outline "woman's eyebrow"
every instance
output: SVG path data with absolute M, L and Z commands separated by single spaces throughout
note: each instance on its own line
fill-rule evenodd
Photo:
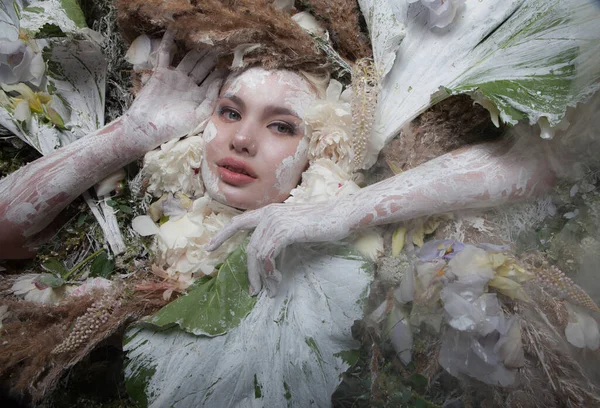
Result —
M 282 106 L 276 105 L 269 105 L 264 108 L 263 115 L 267 116 L 272 115 L 289 115 L 297 117 L 298 119 L 302 119 L 298 113 L 288 108 Z
M 242 109 L 245 108 L 245 104 L 242 98 L 239 97 L 233 94 L 227 93 L 227 92 L 220 98 L 225 98 L 230 100 L 240 106 Z

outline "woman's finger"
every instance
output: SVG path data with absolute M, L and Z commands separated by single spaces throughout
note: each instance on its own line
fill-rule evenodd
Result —
M 255 228 L 259 221 L 261 216 L 261 210 L 255 210 L 234 217 L 231 222 L 218 232 L 204 248 L 208 251 L 213 251 L 220 247 L 224 242 L 240 230 L 247 230 Z
M 192 50 L 188 52 L 177 66 L 176 70 L 189 74 L 203 57 L 209 52 L 207 48 L 203 50 Z
M 255 253 L 249 250 L 247 254 L 248 277 L 250 285 L 249 291 L 251 296 L 257 295 L 260 291 L 262 286 L 261 279 L 261 263 L 258 259 Z
M 200 97 L 200 99 L 208 98 L 212 98 L 216 101 L 222 82 L 222 78 L 224 78 L 227 72 L 226 70 L 217 69 L 212 71 L 199 87 L 198 94 Z M 214 91 L 216 87 L 216 92 Z M 217 83 L 217 85 L 214 84 Z
M 170 28 L 166 30 L 159 47 L 158 56 L 157 67 L 164 68 L 169 67 L 171 62 L 172 56 L 172 51 L 176 34 L 176 30 Z
M 190 77 L 194 78 L 195 82 L 199 84 L 203 81 L 214 68 L 218 57 L 218 53 L 214 51 L 211 51 L 198 62 L 193 68 L 190 73 Z

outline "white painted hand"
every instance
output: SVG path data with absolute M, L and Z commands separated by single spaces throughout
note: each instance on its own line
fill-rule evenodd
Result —
M 248 274 L 250 283 L 250 291 L 253 296 L 259 292 L 263 283 L 271 296 L 276 294 L 278 284 L 281 280 L 282 276 L 275 263 L 275 259 L 286 246 L 296 242 L 319 242 L 340 240 L 349 235 L 353 226 L 349 218 L 333 204 L 327 203 L 293 205 L 287 204 L 272 204 L 237 216 L 214 237 L 206 247 L 209 251 L 217 249 L 221 244 L 240 230 L 249 230 L 254 229 L 247 251 Z
M 213 70 L 217 57 L 217 53 L 207 50 L 192 50 L 185 56 L 176 68 L 170 67 L 175 31 L 167 30 L 163 37 L 158 53 L 157 65 L 150 77 L 124 117 L 126 123 L 147 136 L 147 143 L 155 146 L 177 137 L 183 137 L 192 131 L 204 120 L 210 117 L 222 82 L 223 72 L 218 70 Z

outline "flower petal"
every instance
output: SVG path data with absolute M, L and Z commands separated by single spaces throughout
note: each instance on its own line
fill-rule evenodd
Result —
M 29 120 L 31 116 L 31 112 L 28 101 L 26 100 L 21 100 L 17 105 L 15 108 L 14 113 L 14 118 L 19 121 L 25 121 Z
M 152 46 L 151 40 L 146 34 L 142 34 L 135 39 L 130 46 L 125 56 L 125 60 L 132 64 L 142 64 L 148 61 L 151 52 Z
M 147 236 L 154 235 L 159 233 L 159 229 L 157 225 L 153 222 L 151 217 L 147 216 L 138 216 L 132 220 L 132 229 L 142 236 Z

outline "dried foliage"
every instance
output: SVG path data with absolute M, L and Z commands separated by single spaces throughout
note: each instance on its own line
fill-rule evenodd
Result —
M 352 120 L 353 147 L 355 155 L 355 168 L 360 169 L 364 160 L 368 142 L 371 137 L 372 128 L 375 118 L 375 109 L 380 91 L 380 79 L 372 59 L 363 59 L 354 64 L 352 75 L 352 99 L 351 104 Z
M 121 335 L 124 327 L 136 319 L 154 312 L 167 303 L 162 297 L 162 292 L 141 292 L 132 290 L 134 283 L 130 282 L 128 286 L 112 293 L 97 292 L 91 295 L 70 298 L 56 306 L 45 306 L 20 300 L 3 299 L 0 303 L 8 305 L 11 316 L 3 322 L 2 335 L 2 353 L 0 353 L 0 389 L 8 391 L 11 398 L 26 403 L 34 403 L 42 401 L 51 393 L 67 370 L 80 361 L 105 340 L 114 335 Z M 74 343 L 68 339 L 74 339 L 78 325 L 99 308 L 106 312 L 93 329 L 88 331 L 84 341 Z
M 303 0 L 298 3 L 304 6 L 323 23 L 325 27 L 329 32 L 334 46 L 342 58 L 352 62 L 365 58 L 371 57 L 372 53 L 368 38 L 360 29 L 360 13 L 356 0 Z
M 158 34 L 168 27 L 177 28 L 177 38 L 184 42 L 188 49 L 207 46 L 205 44 L 213 44 L 230 53 L 236 46 L 249 43 L 261 43 L 260 47 L 245 56 L 244 60 L 247 65 L 259 64 L 268 69 L 289 69 L 319 72 L 325 68 L 327 59 L 325 55 L 317 51 L 310 36 L 291 19 L 290 15 L 271 6 L 271 2 L 264 0 L 200 0 L 116 0 L 120 24 L 124 34 L 130 41 L 142 32 Z

